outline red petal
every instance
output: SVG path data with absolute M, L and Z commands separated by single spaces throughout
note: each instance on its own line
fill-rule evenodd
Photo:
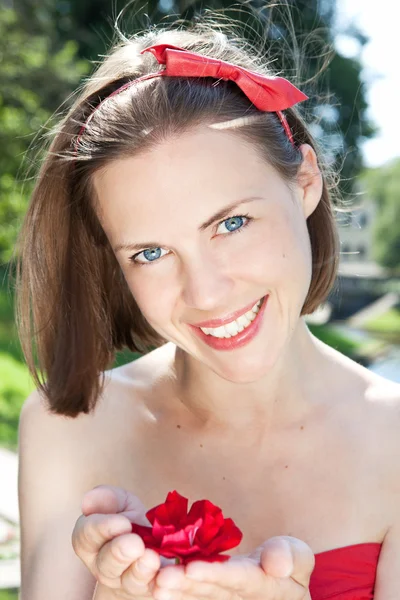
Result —
M 157 517 L 158 521 L 163 524 L 173 524 L 176 528 L 180 528 L 183 520 L 185 520 L 187 515 L 188 499 L 182 496 L 176 491 L 169 492 L 164 503 L 157 506 L 149 510 L 146 515 L 150 522 L 153 524 L 155 518 Z
M 159 523 L 157 518 L 155 518 L 152 529 L 153 535 L 153 537 L 157 540 L 160 545 L 165 535 L 169 535 L 175 533 L 177 528 L 173 525 L 163 524 Z
M 165 502 L 149 510 L 146 514 L 153 528 L 132 524 L 132 531 L 142 537 L 146 547 L 154 549 L 167 558 L 180 558 L 183 565 L 195 560 L 214 561 L 223 562 L 229 559 L 229 556 L 220 553 L 238 545 L 242 538 L 242 533 L 231 519 L 224 519 L 221 509 L 207 499 L 194 502 L 188 514 L 187 511 L 188 499 L 173 491 L 168 494 Z
M 206 547 L 217 537 L 219 537 L 219 533 L 223 530 L 225 521 L 223 515 L 222 510 L 208 500 L 202 500 L 194 503 L 189 513 L 188 517 L 202 514 L 204 522 L 202 528 L 198 531 L 196 540 L 202 547 Z
M 147 517 L 151 524 L 154 524 L 156 517 L 158 521 L 162 523 L 168 523 L 169 521 L 169 515 L 164 503 L 150 509 L 146 514 L 146 518 Z
M 190 547 L 190 543 L 188 534 L 184 530 L 180 530 L 170 534 L 164 535 L 161 544 L 162 548 L 168 547 L 170 549 L 175 549 L 179 550 Z
M 153 547 L 158 545 L 157 541 L 153 535 L 152 528 L 132 523 L 132 533 L 138 534 L 142 539 L 146 547 Z
M 195 542 L 196 534 L 202 523 L 202 519 L 198 519 L 196 523 L 188 526 L 184 529 L 174 532 L 170 534 L 164 535 L 161 546 L 164 547 L 174 548 L 178 552 L 184 551 L 185 555 L 189 552 L 198 551 L 200 547 Z
M 202 546 L 207 546 L 219 533 L 223 529 L 224 521 L 222 516 L 222 521 L 218 518 L 214 518 L 214 516 L 210 514 L 206 514 L 204 518 L 203 526 L 201 528 L 197 533 L 197 538 L 198 543 Z
M 216 538 L 212 540 L 206 549 L 206 551 L 213 553 L 220 552 L 230 549 L 237 546 L 242 539 L 243 535 L 239 528 L 235 524 L 232 519 L 225 519 L 224 527 Z
M 222 510 L 217 506 L 212 503 L 208 500 L 200 500 L 195 502 L 194 502 L 188 514 L 188 520 L 195 520 L 199 518 L 203 518 L 207 515 L 210 515 L 221 522 L 221 527 L 223 524 L 223 517 Z

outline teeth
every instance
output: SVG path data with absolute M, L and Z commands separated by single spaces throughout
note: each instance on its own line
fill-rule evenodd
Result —
M 261 305 L 263 299 L 260 299 L 254 306 L 252 309 L 237 319 L 223 326 L 216 328 L 200 328 L 205 334 L 213 336 L 219 338 L 228 338 L 233 337 L 242 331 L 249 326 L 254 319 L 255 319 Z
M 246 328 L 252 321 L 256 314 L 251 311 L 249 311 L 243 315 L 238 318 L 234 323 L 238 323 L 236 324 L 241 325 Z

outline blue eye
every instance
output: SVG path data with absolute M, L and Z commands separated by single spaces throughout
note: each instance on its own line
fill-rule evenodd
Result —
M 246 217 L 242 216 L 233 216 L 220 223 L 219 226 L 223 225 L 227 227 L 228 231 L 231 233 L 237 231 L 243 227 L 244 218 Z
M 149 248 L 129 258 L 129 260 L 141 266 L 143 265 L 150 264 L 157 261 L 161 256 L 162 249 L 158 247 L 154 248 Z M 147 262 L 137 261 L 137 257 L 141 255 L 142 253 Z
M 161 259 L 161 253 L 163 249 L 159 247 L 148 248 L 130 257 L 129 261 L 139 266 L 145 266 L 157 262 L 160 257 Z M 251 222 L 252 218 L 247 214 L 245 215 L 238 215 L 232 216 L 222 221 L 218 224 L 218 228 L 222 225 L 226 226 L 228 230 L 228 233 L 234 234 L 235 233 L 240 233 Z M 138 257 L 142 254 L 146 261 L 139 261 Z

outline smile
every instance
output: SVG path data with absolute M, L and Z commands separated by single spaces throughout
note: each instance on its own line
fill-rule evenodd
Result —
M 254 338 L 261 328 L 263 317 L 268 302 L 269 294 L 254 304 L 254 306 L 244 314 L 240 316 L 236 319 L 217 328 L 211 328 L 189 325 L 190 329 L 205 343 L 209 346 L 217 350 L 234 350 L 249 343 Z
M 251 325 L 252 321 L 256 318 L 257 314 L 259 311 L 263 299 L 261 298 L 250 310 L 238 318 L 225 325 L 215 328 L 207 328 L 199 327 L 206 335 L 210 335 L 214 337 L 221 338 L 229 338 L 235 336 Z

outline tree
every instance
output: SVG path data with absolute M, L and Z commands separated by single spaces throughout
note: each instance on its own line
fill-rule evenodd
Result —
M 400 275 L 400 159 L 397 159 L 384 166 L 367 170 L 362 174 L 361 181 L 366 190 L 376 203 L 378 208 L 374 230 L 374 257 L 377 262 L 388 269 L 394 274 Z
M 0 53 L 3 65 L 0 83 L 0 161 L 2 167 L 0 175 L 0 264 L 5 264 L 10 260 L 21 218 L 26 210 L 26 204 L 31 188 L 31 182 L 23 182 L 25 170 L 27 166 L 26 153 L 36 134 L 49 120 L 51 115 L 72 91 L 84 74 L 88 72 L 88 62 L 76 59 L 77 44 L 72 41 L 65 43 L 58 52 L 53 53 L 49 47 L 49 42 L 44 36 L 30 35 L 20 25 L 15 11 L 3 8 L 0 12 Z

